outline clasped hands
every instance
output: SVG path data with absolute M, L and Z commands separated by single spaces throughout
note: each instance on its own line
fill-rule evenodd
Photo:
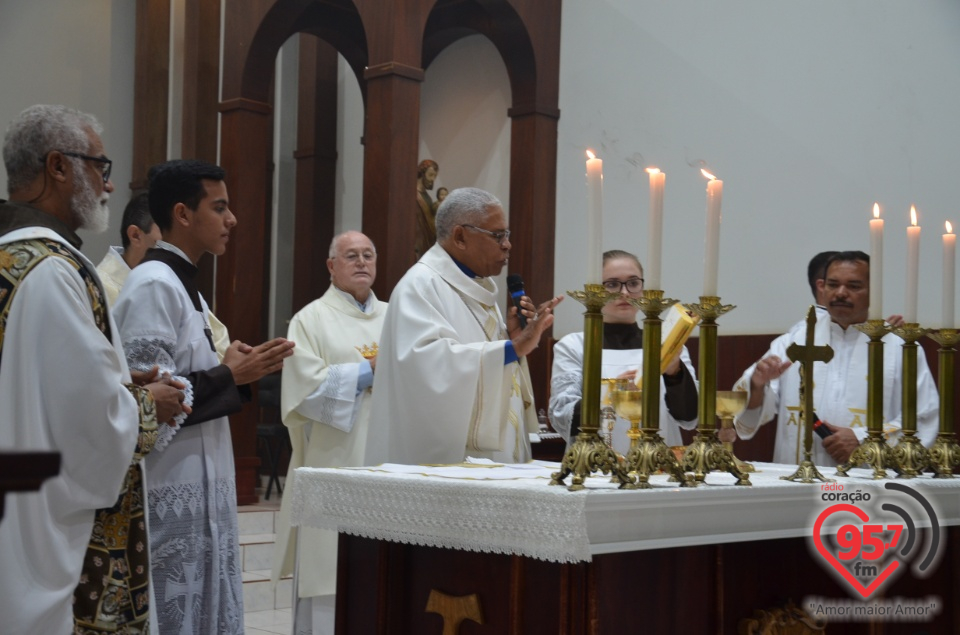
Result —
M 184 403 L 185 395 L 184 391 L 185 385 L 181 382 L 172 378 L 168 373 L 159 374 L 159 366 L 155 365 L 148 371 L 131 371 L 131 376 L 133 383 L 150 391 L 154 400 L 158 422 L 173 426 L 175 417 L 183 413 L 189 415 L 192 411 L 189 405 Z

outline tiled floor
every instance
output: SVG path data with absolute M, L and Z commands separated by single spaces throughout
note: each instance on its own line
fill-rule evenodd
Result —
M 276 517 L 280 507 L 280 497 L 274 493 L 269 501 L 263 500 L 261 492 L 261 503 L 238 508 L 243 566 L 243 584 L 245 612 L 245 631 L 247 635 L 290 635 L 292 631 L 292 613 L 291 609 L 292 583 L 291 579 L 282 579 L 274 590 L 270 581 L 272 564 Z

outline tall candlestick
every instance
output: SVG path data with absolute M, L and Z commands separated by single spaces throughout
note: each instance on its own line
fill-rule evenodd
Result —
M 586 162 L 588 195 L 588 240 L 587 244 L 588 266 L 588 283 L 602 283 L 602 210 L 603 206 L 602 191 L 602 160 L 596 157 L 593 152 L 587 150 L 588 159 Z
M 868 319 L 883 319 L 882 297 L 883 249 L 883 233 L 884 221 L 879 216 L 879 205 L 875 203 L 873 209 L 874 218 L 870 220 L 870 239 L 871 243 L 870 262 L 870 283 L 869 287 L 870 299 L 868 314 Z
M 723 182 L 705 170 L 701 170 L 702 174 L 709 179 L 707 186 L 706 229 L 705 243 L 703 296 L 717 296 L 717 290 L 719 255 L 719 237 L 721 217 L 721 209 Z
M 661 289 L 661 268 L 663 213 L 663 201 L 665 178 L 665 174 L 656 167 L 646 169 L 649 174 L 650 192 L 649 202 L 650 206 L 648 228 L 648 241 L 647 266 L 645 274 L 645 288 L 657 290 Z
M 952 224 L 946 220 L 945 225 L 946 232 L 943 236 L 943 263 L 942 310 L 941 328 L 955 328 L 954 315 L 955 293 L 956 235 L 952 233 Z
M 914 206 L 911 206 L 911 225 L 907 229 L 907 258 L 906 281 L 906 291 L 904 317 L 906 323 L 918 323 L 917 311 L 919 270 L 919 253 L 920 227 L 917 223 L 917 213 Z

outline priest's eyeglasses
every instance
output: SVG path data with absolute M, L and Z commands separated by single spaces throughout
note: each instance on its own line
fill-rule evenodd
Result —
M 354 264 L 362 260 L 364 262 L 375 262 L 377 257 L 376 252 L 370 251 L 365 251 L 361 252 L 349 252 L 343 255 L 341 258 L 350 264 Z
M 613 279 L 609 279 L 602 282 L 606 291 L 614 294 L 621 293 L 624 288 L 628 293 L 633 294 L 639 293 L 643 290 L 644 278 L 634 277 L 624 281 Z
M 63 155 L 89 161 L 93 161 L 98 163 L 102 166 L 100 168 L 105 186 L 109 181 L 112 170 L 112 161 L 105 157 L 96 157 L 80 153 L 73 152 L 61 151 Z M 41 162 L 45 162 L 47 157 L 40 157 Z
M 509 239 L 511 232 L 509 229 L 500 231 L 493 231 L 470 225 L 465 224 L 461 227 L 467 228 L 490 235 L 498 244 L 502 246 L 504 241 Z

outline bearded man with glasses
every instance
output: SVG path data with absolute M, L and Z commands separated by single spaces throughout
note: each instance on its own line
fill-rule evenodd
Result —
M 504 319 L 498 306 L 498 288 L 492 277 L 498 275 L 508 262 L 511 246 L 506 217 L 499 199 L 477 188 L 462 188 L 451 191 L 436 213 L 437 243 L 403 276 L 391 295 L 391 306 L 384 323 L 364 465 L 373 465 L 388 461 L 402 463 L 457 463 L 467 455 L 511 463 L 528 461 L 531 457 L 529 433 L 539 430 L 525 356 L 536 348 L 544 331 L 553 323 L 553 309 L 563 297 L 552 298 L 536 308 L 526 295 L 520 300 L 527 325 L 522 325 L 514 306 Z
M 92 116 L 61 106 L 32 106 L 11 123 L 2 144 L 10 201 L 0 205 L 0 447 L 21 451 L 53 451 L 61 454 L 60 475 L 46 481 L 39 492 L 7 497 L 5 515 L 0 524 L 0 612 L 4 634 L 147 632 L 150 610 L 146 540 L 140 458 L 151 449 L 162 424 L 183 413 L 181 384 L 153 383 L 155 371 L 131 375 L 94 265 L 81 254 L 77 229 L 96 231 L 106 228 L 109 213 L 106 203 L 113 188 L 98 123 Z

